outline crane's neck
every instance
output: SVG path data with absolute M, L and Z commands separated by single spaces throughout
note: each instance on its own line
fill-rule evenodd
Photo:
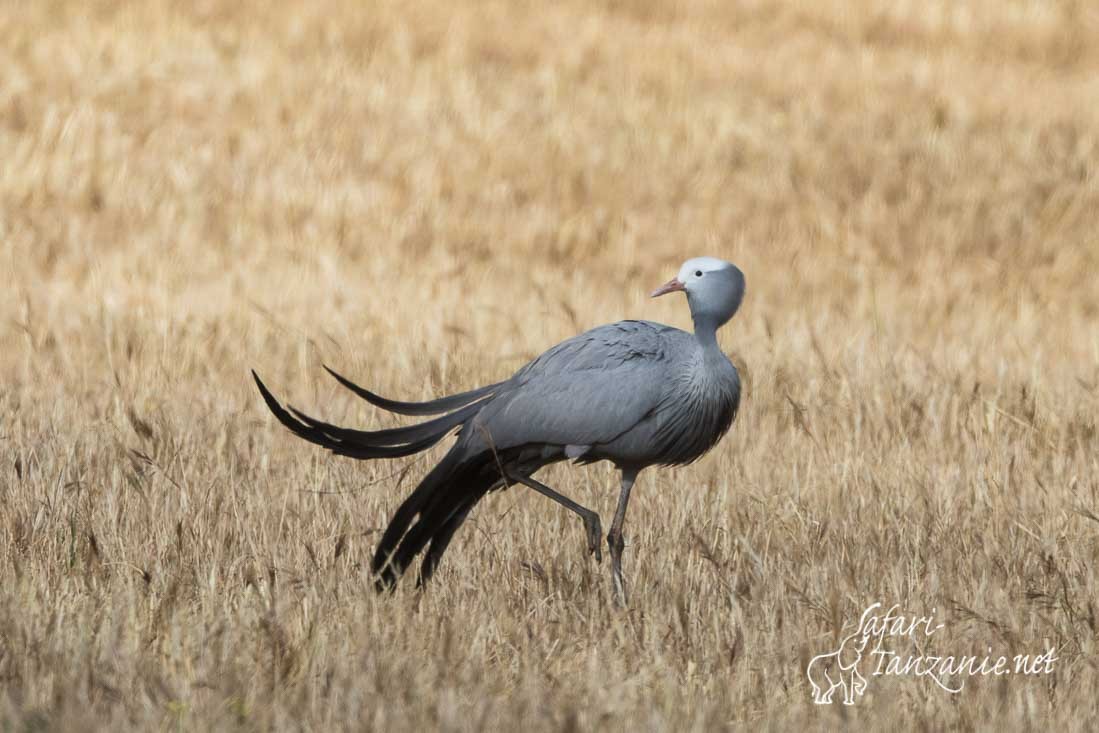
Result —
M 697 340 L 704 349 L 708 349 L 719 350 L 716 337 L 717 330 L 723 323 L 716 317 L 710 314 L 694 314 L 693 312 L 692 316 L 694 323 L 694 332 Z

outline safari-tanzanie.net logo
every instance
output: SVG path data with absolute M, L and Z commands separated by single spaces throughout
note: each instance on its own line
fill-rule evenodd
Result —
M 990 646 L 986 655 L 932 653 L 929 649 L 933 644 L 932 636 L 945 625 L 935 621 L 935 608 L 928 616 L 905 616 L 895 604 L 883 612 L 882 603 L 876 602 L 865 609 L 855 630 L 843 638 L 837 648 L 812 658 L 806 670 L 815 704 L 831 704 L 839 693 L 844 704 L 851 705 L 866 692 L 870 678 L 904 676 L 923 677 L 949 694 L 961 693 L 967 678 L 975 676 L 1034 675 L 1050 674 L 1057 659 L 1054 648 L 1035 654 L 995 655 Z M 915 649 L 911 653 L 901 649 Z

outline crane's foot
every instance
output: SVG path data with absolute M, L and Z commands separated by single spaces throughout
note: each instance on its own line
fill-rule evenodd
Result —
M 621 561 L 624 544 L 624 540 L 621 533 L 616 533 L 613 528 L 606 538 L 610 550 L 612 577 L 612 585 L 614 600 L 617 607 L 624 608 L 629 604 L 622 574 Z
M 601 523 L 598 515 L 593 513 L 584 517 L 584 521 L 587 537 L 588 551 L 593 556 L 597 563 L 601 563 L 602 559 L 601 544 Z
M 613 586 L 613 597 L 616 608 L 624 609 L 628 607 L 628 598 L 623 579 L 620 573 L 615 573 L 612 580 Z

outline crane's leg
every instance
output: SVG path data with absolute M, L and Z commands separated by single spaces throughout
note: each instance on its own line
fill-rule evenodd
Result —
M 582 519 L 586 528 L 588 550 L 595 558 L 597 562 L 601 562 L 601 522 L 599 517 L 595 512 L 580 505 L 533 478 L 509 473 L 508 478 L 513 481 L 523 484 L 551 499 L 567 509 L 579 515 Z
M 615 515 L 607 539 L 611 557 L 613 586 L 615 599 L 619 605 L 625 606 L 627 601 L 624 582 L 622 577 L 621 558 L 624 545 L 622 530 L 631 490 L 637 476 L 637 471 L 623 469 L 622 474 L 620 495 Z

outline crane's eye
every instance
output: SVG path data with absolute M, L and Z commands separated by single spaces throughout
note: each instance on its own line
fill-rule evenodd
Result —
M 700 270 L 696 270 L 695 275 L 697 277 L 702 277 L 704 273 Z

